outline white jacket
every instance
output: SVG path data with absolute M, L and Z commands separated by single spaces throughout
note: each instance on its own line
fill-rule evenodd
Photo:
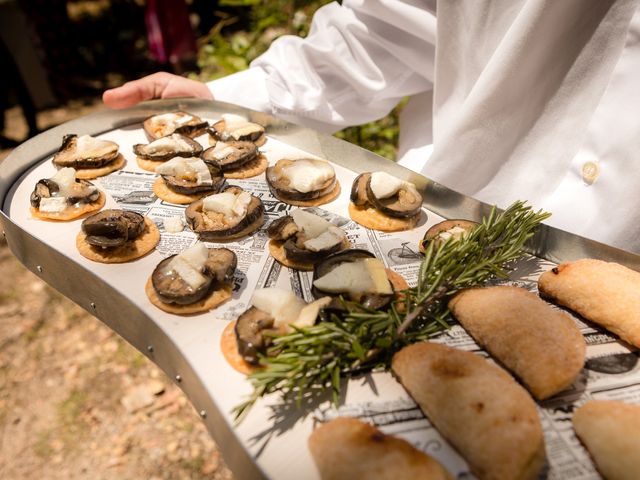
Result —
M 405 95 L 413 97 L 401 113 L 400 163 L 460 192 L 503 207 L 520 198 L 554 214 L 548 223 L 593 239 L 640 253 L 640 25 L 639 0 L 449 0 L 437 2 L 433 1 L 345 0 L 342 6 L 332 3 L 316 11 L 308 38 L 281 37 L 246 71 L 209 83 L 216 99 L 267 112 L 328 133 L 385 116 Z

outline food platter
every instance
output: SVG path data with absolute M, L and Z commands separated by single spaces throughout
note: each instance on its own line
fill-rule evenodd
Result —
M 157 251 L 132 263 L 117 266 L 92 263 L 77 254 L 74 241 L 80 222 L 57 223 L 36 221 L 29 214 L 29 193 L 37 180 L 55 172 L 49 161 L 65 133 L 89 134 L 116 141 L 128 162 L 123 171 L 96 182 L 108 192 L 107 206 L 132 205 L 158 222 L 182 208 L 163 203 L 150 194 L 152 176 L 136 167 L 131 145 L 145 140 L 141 122 L 153 114 L 177 110 L 187 111 L 212 121 L 227 113 L 242 115 L 264 126 L 269 140 L 262 149 L 270 162 L 291 155 L 315 156 L 332 162 L 344 190 L 339 199 L 322 208 L 345 221 L 349 187 L 357 174 L 366 171 L 384 171 L 415 184 L 423 195 L 423 219 L 413 232 L 378 235 L 354 226 L 350 231 L 352 243 L 371 249 L 391 268 L 409 277 L 419 262 L 416 245 L 428 227 L 445 218 L 462 218 L 479 221 L 491 207 L 455 192 L 358 147 L 267 115 L 218 102 L 179 99 L 151 102 L 126 110 L 102 112 L 55 127 L 20 146 L 3 162 L 0 176 L 1 222 L 10 249 L 24 265 L 48 283 L 101 320 L 164 370 L 188 396 L 238 478 L 315 478 L 319 477 L 305 444 L 316 423 L 339 415 L 359 416 L 408 439 L 443 462 L 452 474 L 465 474 L 465 463 L 438 435 L 392 375 L 381 371 L 350 380 L 345 386 L 339 409 L 334 409 L 327 400 L 297 407 L 283 407 L 275 396 L 258 403 L 239 427 L 233 425 L 232 409 L 251 393 L 251 385 L 225 361 L 219 347 L 222 331 L 233 315 L 246 308 L 246 295 L 257 286 L 285 284 L 304 296 L 309 277 L 278 269 L 265 253 L 264 235 L 259 234 L 237 245 L 243 256 L 241 272 L 234 298 L 224 309 L 184 318 L 157 310 L 144 295 L 144 285 L 158 260 L 191 242 L 196 237 L 188 231 L 172 236 L 165 231 Z M 513 280 L 530 286 L 540 266 L 587 257 L 618 262 L 640 272 L 640 257 L 545 225 L 530 242 L 531 261 L 522 263 Z M 597 478 L 585 453 L 567 431 L 555 427 L 563 422 L 562 412 L 585 392 L 577 388 L 539 408 L 543 414 L 551 478 Z M 634 366 L 622 376 L 610 377 L 598 371 L 601 392 L 613 387 L 634 397 L 632 386 L 640 382 L 639 370 Z M 261 193 L 270 220 L 286 212 L 286 207 L 269 196 L 263 178 L 244 181 L 243 186 Z M 614 355 L 629 353 L 611 337 L 582 323 L 581 330 L 601 352 L 609 348 Z M 479 350 L 461 329 L 452 329 L 443 341 L 470 350 Z

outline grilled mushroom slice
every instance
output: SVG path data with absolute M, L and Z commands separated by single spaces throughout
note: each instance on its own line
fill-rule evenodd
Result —
M 236 169 L 244 165 L 257 157 L 258 153 L 258 148 L 254 143 L 247 141 L 232 141 L 225 143 L 221 141 L 214 146 L 207 149 L 202 153 L 202 158 L 207 161 L 214 163 L 224 172 Z
M 186 221 L 193 231 L 199 234 L 201 239 L 212 241 L 228 240 L 248 234 L 258 229 L 264 221 L 264 207 L 261 200 L 236 186 L 229 186 L 222 193 L 211 195 L 190 204 L 185 211 Z
M 91 182 L 80 179 L 76 179 L 71 188 L 66 192 L 66 204 L 73 205 L 80 203 L 91 203 L 96 201 L 100 196 L 100 191 Z M 40 179 L 37 183 L 35 188 L 30 197 L 30 202 L 32 207 L 38 208 L 42 199 L 60 196 L 60 186 L 52 179 Z
M 197 157 L 202 153 L 203 148 L 200 144 L 189 137 L 178 133 L 172 134 L 155 140 L 147 144 L 137 144 L 133 146 L 134 153 L 139 157 L 147 160 L 162 161 L 168 160 L 175 157 Z
M 182 111 L 177 111 L 150 116 L 143 123 L 143 127 L 148 136 L 153 139 L 157 139 L 163 137 L 176 133 L 184 135 L 193 138 L 202 134 L 206 131 L 209 126 L 208 122 L 195 115 Z
M 114 142 L 95 138 L 88 135 L 79 136 L 75 134 L 64 135 L 62 144 L 58 151 L 53 158 L 53 163 L 59 167 L 88 168 L 98 168 L 112 163 L 118 156 L 119 145 Z
M 407 218 L 412 217 L 419 213 L 422 205 L 422 198 L 418 191 L 410 184 L 405 182 L 396 193 L 389 197 L 385 198 L 380 198 L 376 196 L 372 187 L 372 176 L 367 183 L 367 198 L 374 207 L 383 213 L 392 217 L 401 218 Z
M 209 133 L 215 140 L 224 142 L 233 141 L 246 141 L 255 142 L 259 140 L 263 137 L 265 130 L 261 125 L 251 122 L 240 116 L 234 115 L 223 115 L 221 120 L 213 124 L 209 130 Z
M 266 169 L 266 180 L 273 195 L 283 200 L 308 201 L 324 196 L 333 191 L 336 184 L 336 177 L 332 166 L 324 160 L 310 159 L 300 159 L 296 160 L 282 159 L 273 166 Z
M 121 246 L 126 242 L 134 239 L 142 233 L 145 227 L 144 217 L 136 212 L 116 209 L 108 209 L 97 213 L 85 219 L 82 223 L 81 227 L 83 232 L 87 235 L 86 240 L 91 245 L 104 248 L 111 248 Z
M 156 168 L 156 172 L 160 174 L 168 188 L 177 193 L 190 195 L 205 192 L 217 192 L 224 186 L 225 180 L 220 169 L 215 164 L 194 158 L 185 160 L 181 159 L 173 159 L 166 163 Z
M 172 303 L 180 305 L 187 305 L 197 302 L 207 296 L 217 284 L 229 281 L 232 277 L 237 265 L 236 255 L 230 250 L 225 248 L 210 248 L 201 272 L 196 273 L 196 281 L 192 281 L 193 271 L 188 279 L 184 279 L 181 268 L 175 266 L 175 259 L 178 255 L 173 255 L 161 261 L 154 270 L 151 277 L 153 287 L 160 300 L 166 303 Z
M 368 195 L 368 185 L 371 178 L 371 173 L 366 172 L 357 176 L 352 185 L 350 196 L 351 202 L 358 206 L 363 206 L 369 202 Z
M 478 223 L 473 221 L 461 219 L 452 219 L 440 222 L 434 225 L 427 230 L 420 244 L 420 249 L 423 250 L 427 247 L 430 242 L 436 242 L 436 247 L 448 240 L 450 238 L 457 240 L 478 226 Z
M 279 241 L 284 241 L 295 235 L 299 230 L 299 229 L 291 215 L 287 215 L 274 220 L 267 229 L 267 235 L 272 239 Z
M 329 255 L 314 267 L 312 293 L 315 298 L 326 296 L 336 297 L 340 295 L 349 300 L 360 302 L 365 308 L 376 309 L 384 307 L 390 302 L 393 296 L 393 289 L 387 277 L 383 266 L 370 251 L 358 249 L 351 249 Z M 353 264 L 353 271 L 356 275 L 351 275 L 349 264 Z M 365 288 L 365 284 L 369 284 L 369 288 Z M 365 290 L 374 290 L 373 292 Z
M 235 331 L 238 350 L 240 354 L 247 363 L 254 365 L 259 365 L 259 354 L 265 354 L 267 348 L 270 343 L 271 337 L 264 335 L 264 332 L 273 328 L 275 319 L 267 313 L 254 307 L 251 307 L 237 319 L 235 326 Z

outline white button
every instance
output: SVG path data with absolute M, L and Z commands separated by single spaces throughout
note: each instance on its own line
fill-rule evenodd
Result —
M 582 167 L 582 178 L 586 185 L 592 185 L 597 179 L 600 173 L 600 169 L 598 161 L 589 161 L 584 163 Z

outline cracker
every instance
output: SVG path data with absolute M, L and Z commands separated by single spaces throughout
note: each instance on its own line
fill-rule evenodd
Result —
M 348 208 L 350 218 L 359 224 L 367 228 L 387 232 L 391 232 L 409 230 L 415 227 L 420 217 L 421 213 L 409 218 L 397 218 L 388 216 L 371 206 L 367 205 L 362 206 L 358 206 L 350 202 Z
M 166 312 L 181 315 L 188 315 L 202 313 L 206 312 L 215 308 L 231 298 L 232 294 L 232 286 L 229 282 L 224 284 L 219 288 L 214 289 L 204 298 L 191 304 L 183 305 L 172 303 L 166 303 L 161 300 L 153 287 L 151 278 L 149 278 L 145 286 L 145 293 L 153 305 Z
M 597 400 L 588 402 L 575 412 L 572 420 L 575 431 L 593 458 L 600 473 L 607 479 L 637 479 L 640 471 L 640 405 L 631 405 L 618 401 Z
M 284 266 L 297 270 L 306 271 L 313 271 L 314 267 L 314 263 L 308 263 L 296 262 L 287 258 L 283 247 L 285 242 L 277 240 L 271 239 L 268 244 L 270 253 L 273 258 Z M 339 251 L 350 248 L 351 245 L 346 237 L 343 241 L 343 248 Z
M 268 166 L 268 161 L 264 155 L 258 155 L 257 157 L 236 169 L 229 171 L 223 173 L 224 177 L 230 179 L 243 179 L 257 176 L 265 172 Z
M 310 200 L 305 201 L 301 200 L 295 200 L 285 199 L 275 195 L 276 198 L 285 203 L 296 206 L 306 207 L 319 206 L 328 203 L 336 199 L 339 195 L 341 191 L 341 187 L 337 179 L 334 188 L 328 193 L 320 197 Z
M 145 216 L 145 227 L 143 231 L 136 239 L 121 246 L 111 249 L 103 249 L 89 244 L 86 240 L 86 234 L 80 230 L 76 239 L 76 246 L 81 255 L 90 260 L 102 263 L 121 263 L 130 261 L 141 257 L 153 250 L 160 240 L 160 233 L 157 227 L 153 221 Z
M 246 375 L 253 373 L 261 369 L 262 368 L 250 364 L 243 359 L 238 350 L 235 332 L 235 327 L 236 321 L 232 321 L 227 324 L 221 336 L 220 345 L 221 350 L 225 359 L 229 364 L 233 368 L 237 371 Z
M 83 217 L 99 210 L 104 206 L 106 199 L 104 192 L 100 191 L 100 196 L 96 201 L 86 204 L 82 204 L 78 207 L 69 207 L 61 212 L 40 212 L 38 208 L 30 207 L 30 210 L 33 217 L 41 220 L 56 221 L 67 221 Z
M 152 187 L 153 192 L 158 198 L 171 203 L 183 205 L 189 204 L 203 197 L 213 193 L 213 190 L 208 192 L 202 192 L 194 194 L 184 194 L 175 192 L 168 187 L 162 177 L 159 177 L 154 183 Z
M 76 169 L 76 178 L 88 180 L 107 175 L 108 174 L 120 169 L 123 168 L 126 163 L 125 157 L 121 154 L 118 154 L 116 158 L 110 163 L 102 167 L 96 168 L 80 168 Z
M 154 173 L 157 166 L 164 164 L 167 160 L 154 160 L 144 159 L 140 157 L 136 157 L 137 165 L 144 170 L 149 171 Z

